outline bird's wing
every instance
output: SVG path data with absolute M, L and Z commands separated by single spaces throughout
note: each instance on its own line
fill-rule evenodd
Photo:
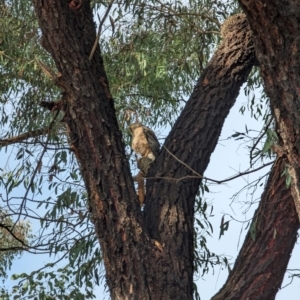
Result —
M 145 126 L 143 126 L 143 130 L 149 145 L 152 152 L 153 152 L 154 156 L 157 156 L 159 152 L 160 148 L 160 145 L 158 140 L 154 132 L 149 128 Z

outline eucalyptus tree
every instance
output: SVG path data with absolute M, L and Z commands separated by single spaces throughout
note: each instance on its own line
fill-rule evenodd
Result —
M 23 250 L 59 256 L 59 261 L 68 258 L 68 264 L 56 273 L 51 269 L 55 263 L 49 264 L 34 272 L 14 276 L 21 281 L 15 291 L 30 296 L 35 294 L 52 299 L 93 298 L 93 282 L 99 283 L 100 265 L 104 262 L 106 282 L 112 299 L 191 299 L 198 296 L 193 284 L 193 275 L 223 260 L 207 249 L 203 233 L 195 235 L 195 211 L 201 211 L 201 219 L 196 222 L 209 233 L 206 205 L 198 194 L 208 190 L 203 175 L 219 137 L 223 124 L 240 90 L 254 66 L 259 66 L 271 104 L 270 110 L 275 128 L 268 130 L 265 146 L 258 154 L 261 159 L 274 151 L 277 157 L 260 203 L 237 261 L 226 283 L 214 299 L 273 299 L 282 281 L 299 225 L 295 203 L 298 208 L 297 125 L 298 73 L 298 22 L 299 4 L 289 1 L 239 1 L 247 16 L 239 13 L 241 9 L 235 1 L 195 1 L 170 3 L 159 1 L 93 2 L 81 0 L 36 1 L 30 2 L 4 1 L 1 7 L 1 80 L 2 124 L 1 141 L 2 150 L 11 149 L 19 163 L 12 164 L 10 172 L 3 172 L 1 183 L 5 193 L 2 199 L 10 217 L 18 221 L 23 217 L 40 220 L 41 232 Z M 127 125 L 137 119 L 152 126 L 164 126 L 169 124 L 172 128 L 147 176 L 146 202 L 142 210 L 139 206 L 130 169 L 136 163 L 130 151 Z M 102 7 L 105 8 L 96 28 L 93 18 Z M 252 72 L 248 84 L 256 80 L 257 72 Z M 269 37 L 266 27 L 274 34 Z M 51 196 L 44 190 L 48 187 Z

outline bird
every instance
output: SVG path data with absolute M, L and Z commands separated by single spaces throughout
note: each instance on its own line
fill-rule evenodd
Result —
M 144 179 L 148 172 L 150 166 L 157 156 L 160 149 L 160 145 L 154 131 L 138 122 L 137 122 L 130 125 L 129 128 L 131 132 L 132 136 L 132 149 L 138 154 L 142 157 L 137 161 L 137 165 L 140 170 L 138 174 L 133 178 L 137 183 L 138 188 L 137 189 L 138 198 L 141 208 L 144 204 L 145 196 L 145 184 Z
M 139 122 L 137 122 L 130 125 L 129 128 L 131 132 L 133 138 L 132 139 L 132 148 L 136 153 L 141 155 L 143 159 L 144 158 L 146 157 L 154 161 L 158 154 L 160 149 L 160 145 L 158 140 L 153 130 L 143 125 Z

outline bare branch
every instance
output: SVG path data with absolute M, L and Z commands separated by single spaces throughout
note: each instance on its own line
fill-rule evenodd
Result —
M 45 135 L 48 131 L 49 133 L 49 128 L 41 128 L 43 129 L 38 129 L 33 131 L 27 132 L 24 133 L 17 136 L 12 137 L 7 139 L 0 139 L 0 146 L 2 147 L 7 146 L 21 142 L 29 138 L 37 137 L 43 135 Z
M 186 179 L 193 179 L 198 178 L 207 180 L 215 183 L 220 184 L 233 180 L 237 178 L 248 174 L 253 173 L 266 167 L 273 164 L 276 161 L 272 161 L 261 166 L 255 169 L 242 172 L 240 172 L 237 174 L 222 180 L 217 180 L 203 176 L 198 173 L 185 163 L 183 162 L 179 159 L 173 154 L 164 146 L 163 146 L 169 154 L 186 167 L 193 172 L 197 176 L 185 176 L 178 179 L 174 178 L 162 177 L 145 177 L 148 179 L 163 179 L 175 181 L 180 181 Z
M 94 43 L 93 47 L 89 56 L 89 61 L 91 61 L 93 57 L 94 53 L 99 42 L 101 32 L 102 28 L 103 25 L 110 11 L 114 0 L 111 0 L 103 17 L 99 25 L 97 34 L 96 39 Z

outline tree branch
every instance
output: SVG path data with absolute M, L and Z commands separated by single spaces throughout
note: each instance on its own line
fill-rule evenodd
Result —
M 153 166 L 149 171 L 149 178 L 182 178 L 187 176 L 192 169 L 198 178 L 179 181 L 147 180 L 147 191 L 144 210 L 146 225 L 150 232 L 151 236 L 165 244 L 164 251 L 170 259 L 168 263 L 172 265 L 172 261 L 177 261 L 176 277 L 187 286 L 183 287 L 178 283 L 178 299 L 191 299 L 193 290 L 193 268 L 192 264 L 194 249 L 194 203 L 201 179 L 198 174 L 203 174 L 209 162 L 210 157 L 217 143 L 224 122 L 239 92 L 241 86 L 245 81 L 255 61 L 253 41 L 245 15 L 239 14 L 229 19 L 222 27 L 223 40 L 209 63 L 199 79 L 190 98 L 167 138 L 164 147 L 156 159 Z M 167 284 L 161 286 L 162 292 L 158 298 L 164 299 L 168 295 Z M 165 265 L 159 272 L 167 272 L 173 266 Z M 152 263 L 150 272 L 155 274 L 159 270 L 155 270 L 156 263 Z M 175 161 L 171 157 L 166 149 L 176 157 Z M 183 253 L 178 258 L 178 252 Z M 176 231 L 176 239 L 173 238 Z
M 298 49 L 300 49 L 300 38 L 295 34 L 299 27 L 300 1 L 287 1 L 287 3 L 277 0 L 273 1 L 269 0 L 264 1 L 260 0 L 256 1 L 252 0 L 239 0 L 240 3 L 246 14 L 252 29 L 256 46 L 257 58 L 261 67 L 261 74 L 264 81 L 265 90 L 270 99 L 272 114 L 276 121 L 277 132 L 282 142 L 282 147 L 286 153 L 288 159 L 289 169 L 289 173 L 292 179 L 291 188 L 300 221 L 300 140 L 299 136 L 300 128 L 300 119 L 299 102 L 300 94 L 299 90 L 300 84 L 300 69 L 299 71 L 300 58 Z M 277 15 L 279 12 L 285 12 L 277 16 L 276 21 L 271 16 Z M 267 28 L 272 29 L 272 32 L 265 30 Z M 283 47 L 283 41 L 287 44 Z M 272 58 L 269 56 L 272 52 Z
M 222 180 L 218 180 L 206 177 L 206 176 L 201 175 L 194 170 L 185 163 L 183 162 L 174 155 L 164 146 L 163 146 L 168 153 L 184 166 L 193 173 L 196 175 L 194 176 L 188 175 L 180 178 L 164 177 L 146 177 L 148 176 L 144 177 L 149 180 L 158 179 L 162 179 L 179 182 L 179 181 L 187 179 L 204 179 L 215 183 L 220 184 L 233 180 L 242 176 L 250 174 L 262 169 L 273 164 L 275 162 L 274 160 L 268 163 L 266 163 L 252 170 L 242 171 L 244 172 L 239 172 L 238 174 L 234 175 Z
M 91 61 L 95 52 L 97 46 L 99 42 L 100 36 L 102 29 L 102 27 L 112 7 L 114 0 L 111 0 L 101 21 L 100 22 L 98 29 L 97 35 L 93 47 L 89 56 L 89 60 Z
M 41 128 L 43 129 L 39 129 L 21 134 L 20 135 L 5 139 L 0 139 L 0 147 L 3 147 L 18 143 L 19 143 L 30 138 L 32 138 L 47 134 L 49 132 L 49 128 Z
M 246 14 L 253 32 L 257 58 L 260 66 L 266 92 L 270 99 L 272 113 L 276 121 L 276 128 L 285 153 L 285 158 L 279 157 L 273 167 L 256 213 L 234 267 L 222 289 L 212 298 L 213 300 L 234 299 L 274 299 L 280 287 L 296 240 L 299 226 L 300 206 L 299 196 L 300 160 L 300 146 L 298 137 L 300 128 L 300 116 L 298 107 L 299 99 L 300 73 L 299 69 L 300 59 L 298 51 L 300 47 L 299 35 L 295 33 L 299 27 L 300 2 L 296 1 L 289 1 L 269 0 L 265 1 L 257 0 L 239 0 Z M 290 173 L 293 179 L 290 188 L 286 187 L 285 178 L 282 174 L 287 164 L 291 166 Z

